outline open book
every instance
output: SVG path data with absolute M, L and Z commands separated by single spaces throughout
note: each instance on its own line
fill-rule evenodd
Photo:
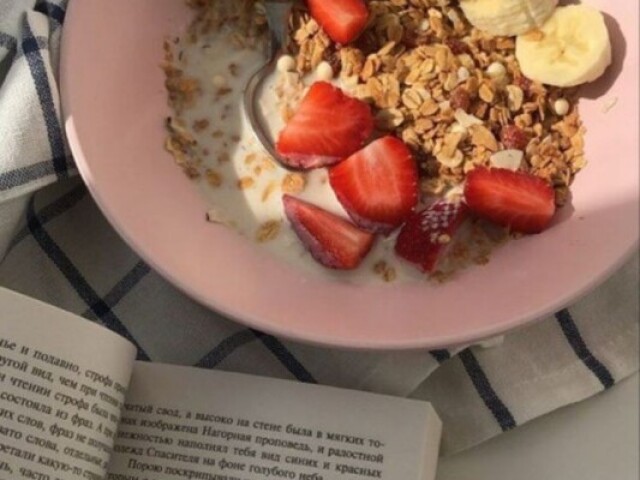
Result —
M 0 289 L 0 480 L 19 479 L 54 480 L 81 479 L 139 480 L 162 479 L 217 480 L 292 479 L 300 480 L 343 479 L 430 480 L 434 478 L 442 424 L 428 403 L 314 385 L 185 367 L 135 362 L 135 347 L 126 340 L 97 325 L 34 300 Z

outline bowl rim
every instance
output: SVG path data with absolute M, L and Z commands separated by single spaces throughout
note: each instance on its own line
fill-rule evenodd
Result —
M 577 282 L 563 294 L 521 316 L 512 318 L 504 322 L 487 325 L 470 331 L 430 338 L 407 338 L 403 340 L 391 340 L 364 338 L 344 338 L 327 335 L 308 335 L 290 330 L 285 326 L 264 321 L 266 317 L 248 316 L 232 306 L 220 304 L 196 289 L 170 271 L 157 259 L 150 255 L 129 228 L 118 220 L 118 215 L 108 200 L 103 195 L 93 176 L 90 160 L 85 156 L 82 141 L 74 122 L 67 121 L 74 113 L 75 105 L 70 85 L 72 74 L 67 66 L 69 61 L 68 55 L 74 34 L 73 28 L 68 27 L 73 24 L 73 20 L 81 2 L 71 2 L 67 14 L 67 29 L 63 35 L 61 55 L 61 82 L 62 106 L 68 140 L 80 174 L 97 204 L 109 222 L 132 249 L 160 275 L 184 293 L 202 304 L 241 324 L 285 338 L 308 344 L 358 350 L 412 350 L 426 348 L 441 348 L 472 343 L 499 335 L 525 325 L 554 313 L 586 294 L 602 283 L 625 263 L 638 249 L 638 237 L 629 242 L 627 248 L 616 255 L 616 261 L 602 267 L 595 275 Z

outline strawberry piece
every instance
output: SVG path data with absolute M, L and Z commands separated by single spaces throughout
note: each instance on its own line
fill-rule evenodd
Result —
M 334 41 L 340 44 L 348 44 L 357 38 L 363 31 L 367 25 L 369 14 L 367 7 L 364 0 L 308 0 L 308 6 L 312 16 L 323 28 L 329 37 Z
M 395 250 L 400 257 L 416 265 L 426 273 L 432 273 L 435 269 L 440 258 L 442 258 L 461 224 L 468 218 L 468 208 L 462 203 L 442 200 L 435 203 L 428 208 L 418 212 L 414 212 L 403 227 L 396 241 Z
M 356 269 L 371 249 L 375 240 L 375 236 L 359 229 L 350 222 L 323 209 L 289 195 L 284 195 L 283 200 L 286 215 L 293 229 L 315 260 L 329 268 L 343 270 Z
M 532 175 L 521 172 L 515 172 L 505 169 L 495 169 L 479 168 L 468 173 L 465 188 L 465 199 L 470 209 L 479 216 L 502 226 L 508 227 L 515 231 L 528 234 L 540 233 L 547 228 L 555 213 L 555 196 L 553 188 L 545 181 Z
M 313 84 L 294 115 L 279 136 L 276 147 L 285 164 L 293 168 L 310 169 L 335 164 L 357 151 L 370 136 L 374 128 L 374 120 L 369 106 L 360 100 L 347 96 L 338 88 L 326 82 L 318 82 Z
M 407 146 L 400 140 L 394 137 L 388 136 L 377 140 L 336 166 L 332 167 L 329 173 L 330 183 L 338 199 L 355 223 L 361 228 L 376 233 L 389 234 L 403 223 L 418 203 L 418 175 L 417 166 Z

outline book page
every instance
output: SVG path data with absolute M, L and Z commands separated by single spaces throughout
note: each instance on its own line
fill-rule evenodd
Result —
M 108 473 L 108 480 L 182 479 L 215 480 L 254 480 L 277 479 L 316 480 L 340 479 L 345 480 L 432 480 L 435 473 L 441 428 L 440 421 L 427 403 L 339 389 L 229 373 L 153 364 L 136 363 Z
M 31 299 L 0 289 L 0 479 L 29 479 L 44 480 L 101 479 L 106 476 L 106 468 L 113 445 L 125 393 L 128 386 L 135 357 L 135 348 L 130 343 L 107 330 L 80 318 Z

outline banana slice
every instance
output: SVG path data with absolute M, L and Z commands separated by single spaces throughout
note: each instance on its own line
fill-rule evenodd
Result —
M 596 9 L 585 5 L 573 5 L 564 7 L 558 7 L 552 16 L 540 29 L 518 37 L 516 41 L 516 57 L 524 75 L 531 79 L 545 84 L 562 87 L 574 86 L 593 81 L 603 74 L 612 61 L 612 49 L 608 31 L 602 13 Z
M 460 5 L 470 23 L 479 29 L 498 36 L 514 36 L 522 34 L 539 27 L 549 18 L 558 4 L 558 0 L 461 0 Z

